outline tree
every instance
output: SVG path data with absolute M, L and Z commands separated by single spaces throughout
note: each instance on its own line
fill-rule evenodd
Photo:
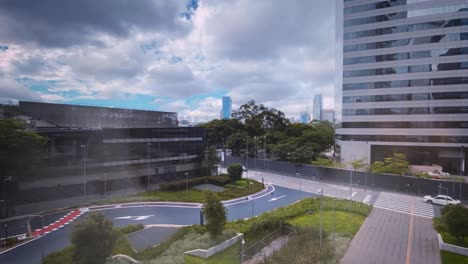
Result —
M 229 165 L 227 169 L 228 174 L 231 180 L 237 180 L 241 179 L 243 171 L 242 165 L 239 163 L 234 163 L 230 165 Z
M 285 118 L 285 116 L 283 112 L 274 108 L 269 108 L 263 105 L 264 104 L 257 105 L 254 100 L 250 100 L 250 101 L 243 105 L 241 105 L 239 109 L 233 112 L 232 117 L 244 123 L 247 133 L 251 136 L 261 136 L 268 131 L 276 130 L 280 130 L 286 128 L 289 124 L 289 120 Z
M 456 205 L 448 205 L 442 209 L 442 220 L 447 226 L 449 232 L 460 241 L 462 241 L 464 237 L 468 236 L 468 208 L 465 208 L 461 203 Z
M 395 153 L 390 157 L 384 158 L 384 162 L 380 161 L 377 161 L 373 163 L 370 167 L 371 172 L 374 173 L 388 173 L 402 175 L 410 170 L 409 169 L 409 164 L 406 158 L 405 154 L 399 153 Z
M 365 161 L 366 159 L 364 158 L 360 158 L 362 159 L 356 159 L 352 161 L 351 160 L 351 165 L 356 173 L 357 169 L 358 170 L 365 168 L 366 168 L 367 164 Z
M 38 135 L 34 132 L 26 130 L 26 127 L 19 121 L 11 119 L 0 120 L 0 200 L 5 200 L 8 202 L 9 197 L 7 197 L 3 191 L 5 189 L 3 185 L 4 183 L 4 177 L 8 174 L 19 176 L 21 176 L 40 158 L 40 148 L 46 143 L 47 139 Z M 3 215 L 5 210 L 1 210 L 0 215 Z
M 105 263 L 107 258 L 111 255 L 113 248 L 118 237 L 118 233 L 113 229 L 113 225 L 111 220 L 105 218 L 102 213 L 92 212 L 85 220 L 74 225 L 71 235 L 71 241 L 74 246 L 73 259 L 74 263 L 81 264 L 98 264 Z
M 227 141 L 230 136 L 234 134 L 244 130 L 244 125 L 239 120 L 235 119 L 224 119 L 220 120 L 216 119 L 209 122 L 199 125 L 204 128 L 205 128 L 207 136 L 208 144 L 212 146 L 221 146 L 225 153 L 227 146 Z
M 217 194 L 213 192 L 207 192 L 205 197 L 205 201 L 204 201 L 202 210 L 206 220 L 206 226 L 211 238 L 214 239 L 218 237 L 223 231 L 225 225 L 227 221 L 227 216 L 226 218 L 227 211 L 223 204 L 222 204 L 221 200 Z
M 217 154 L 216 148 L 214 146 L 210 146 L 207 150 L 205 156 L 204 162 L 204 166 L 210 169 L 214 166 L 214 165 L 219 164 L 219 158 Z

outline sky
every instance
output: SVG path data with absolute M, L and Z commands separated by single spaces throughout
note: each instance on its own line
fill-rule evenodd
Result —
M 22 100 L 179 112 L 179 118 L 195 122 L 208 121 L 219 117 L 222 96 L 232 97 L 234 110 L 250 100 L 281 110 L 289 117 L 296 116 L 307 110 L 311 113 L 314 94 L 322 93 L 324 97 L 324 108 L 333 108 L 334 79 L 334 1 L 326 0 L 222 0 L 146 0 L 142 1 L 124 0 L 65 0 L 1 0 L 0 5 L 0 103 L 16 102 Z

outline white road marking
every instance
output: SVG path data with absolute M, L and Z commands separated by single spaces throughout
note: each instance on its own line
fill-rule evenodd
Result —
M 144 220 L 154 216 L 155 215 L 146 215 L 142 216 L 127 216 L 117 217 L 113 219 L 120 220 L 131 220 L 135 221 Z
M 286 196 L 287 195 L 283 195 L 281 196 L 269 199 L 268 201 L 271 202 L 271 201 L 275 201 L 282 198 Z
M 353 198 L 356 194 L 356 192 L 353 192 L 350 197 L 349 195 L 347 199 L 348 199 L 348 200 Z
M 367 195 L 362 202 L 366 204 L 370 204 L 370 202 L 372 195 Z

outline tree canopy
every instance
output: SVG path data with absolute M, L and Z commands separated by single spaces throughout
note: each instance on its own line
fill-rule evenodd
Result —
M 251 100 L 234 111 L 232 115 L 233 119 L 227 120 L 214 120 L 199 126 L 206 128 L 208 144 L 215 145 L 224 149 L 230 149 L 233 156 L 247 156 L 252 157 L 262 155 L 270 157 L 277 160 L 292 162 L 296 164 L 302 164 L 309 163 L 316 158 L 324 151 L 333 145 L 334 133 L 334 129 L 331 123 L 327 121 L 318 122 L 307 124 L 291 124 L 282 111 L 274 108 L 269 108 L 261 104 L 256 104 L 255 101 Z
M 371 172 L 374 173 L 388 173 L 402 175 L 410 170 L 409 169 L 409 164 L 406 158 L 406 155 L 402 153 L 392 153 L 394 154 L 390 157 L 386 157 L 383 162 L 381 161 L 375 161 L 370 167 Z
M 113 225 L 111 220 L 105 218 L 102 213 L 93 212 L 83 221 L 76 223 L 73 227 L 71 235 L 71 241 L 74 246 L 73 259 L 74 263 L 83 264 L 106 263 L 106 258 L 110 256 L 115 243 L 118 237 L 118 233 L 113 229 Z

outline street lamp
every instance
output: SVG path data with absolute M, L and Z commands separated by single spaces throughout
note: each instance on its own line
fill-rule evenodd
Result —
M 320 194 L 321 193 L 320 211 L 320 247 L 322 247 L 322 238 L 323 234 L 322 229 L 323 229 L 322 224 L 323 223 L 322 218 L 323 202 L 323 189 L 322 187 Z
M 86 146 L 87 145 L 83 144 L 79 146 L 82 148 L 83 152 L 83 193 L 85 197 L 86 195 Z
M 149 189 L 150 185 L 150 173 L 149 175 L 150 169 L 150 161 L 149 157 L 150 155 L 150 151 L 151 143 L 147 143 L 147 189 Z
M 299 179 L 299 183 L 300 197 L 300 201 L 302 198 L 302 178 L 300 173 L 296 172 L 296 177 L 300 178 Z
M 253 186 L 253 182 L 249 182 L 249 186 L 252 185 L 252 190 L 251 194 L 252 193 L 251 197 L 252 201 L 252 219 L 254 216 L 254 197 L 253 193 L 254 189 Z
M 245 241 L 246 240 L 242 239 L 241 246 L 241 264 L 245 263 L 244 262 L 244 251 Z
M 188 172 L 183 173 L 185 174 L 186 178 L 186 190 L 188 193 Z

